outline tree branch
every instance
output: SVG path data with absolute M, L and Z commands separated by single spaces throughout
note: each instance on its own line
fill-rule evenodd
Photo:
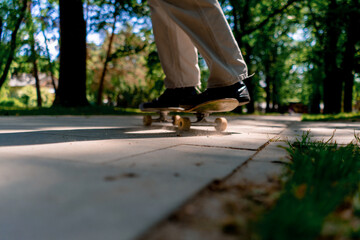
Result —
M 249 28 L 250 29 L 246 29 L 243 33 L 245 35 L 249 34 L 263 27 L 275 16 L 282 13 L 283 12 L 294 3 L 302 0 L 289 0 L 286 5 L 278 9 L 277 9 L 272 13 L 265 19 L 257 25 Z
M 17 21 L 13 32 L 12 33 L 10 47 L 10 51 L 4 70 L 2 75 L 0 78 L 0 90 L 5 81 L 8 73 L 10 69 L 10 67 L 14 57 L 15 47 L 16 49 L 16 43 L 17 33 L 19 29 L 25 15 L 27 7 L 27 0 L 23 0 L 23 6 L 22 6 L 20 11 L 20 15 Z
M 312 19 L 311 19 L 313 23 L 313 25 L 316 31 L 315 34 L 318 39 L 319 39 L 320 43 L 320 45 L 323 45 L 323 36 L 321 36 L 320 31 L 320 29 L 316 21 L 316 17 L 311 6 L 311 2 L 308 2 L 308 6 L 310 13 Z
M 2 40 L 3 24 L 3 20 L 0 16 L 0 44 Z

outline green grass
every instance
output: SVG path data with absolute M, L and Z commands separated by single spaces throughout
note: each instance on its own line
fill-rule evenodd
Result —
M 101 107 L 97 106 L 89 106 L 87 107 L 70 108 L 60 107 L 52 107 L 48 108 L 44 107 L 42 108 L 27 108 L 5 107 L 0 107 L 0 116 L 23 116 L 46 115 L 131 115 L 140 114 L 140 110 L 132 108 L 122 108 L 102 106 Z
M 359 121 L 360 119 L 360 113 L 340 113 L 338 114 L 306 114 L 302 115 L 302 121 L 333 121 L 340 120 Z
M 327 216 L 333 212 L 344 202 L 346 198 L 353 197 L 358 190 L 360 177 L 360 156 L 359 135 L 355 136 L 356 141 L 345 146 L 339 146 L 335 143 L 329 142 L 312 142 L 308 133 L 304 134 L 302 138 L 292 144 L 287 148 L 291 158 L 291 162 L 287 167 L 287 171 L 285 177 L 284 189 L 275 205 L 263 218 L 259 223 L 259 232 L 262 240 L 299 240 L 316 239 L 321 232 L 323 224 Z
M 8 107 L 0 106 L 0 116 L 25 116 L 48 115 L 135 115 L 139 114 L 142 115 L 147 114 L 152 115 L 156 115 L 156 113 L 147 112 L 143 112 L 136 108 L 123 108 L 103 106 L 93 106 L 72 108 L 60 107 L 44 107 L 40 108 L 34 107 L 30 108 L 14 107 Z M 245 113 L 228 112 L 224 113 L 213 113 L 214 116 L 219 115 L 234 116 L 241 115 L 245 115 Z M 194 115 L 191 113 L 176 113 L 182 115 Z

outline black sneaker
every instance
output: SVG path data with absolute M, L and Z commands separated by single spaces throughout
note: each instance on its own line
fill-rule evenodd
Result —
M 139 106 L 141 110 L 148 110 L 155 109 L 157 110 L 162 109 L 166 110 L 171 109 L 179 109 L 180 107 L 180 103 L 182 103 L 184 99 L 187 99 L 195 96 L 199 93 L 195 87 L 186 87 L 184 88 L 166 89 L 162 95 L 158 98 L 150 102 L 147 102 L 143 103 Z
M 180 105 L 180 107 L 187 109 L 189 109 L 198 105 L 204 103 L 215 100 L 223 99 L 227 99 L 231 98 L 235 99 L 239 102 L 239 106 L 240 106 L 244 105 L 250 102 L 250 96 L 245 84 L 241 81 L 230 86 L 214 88 L 210 88 L 198 95 L 190 97 L 184 100 Z

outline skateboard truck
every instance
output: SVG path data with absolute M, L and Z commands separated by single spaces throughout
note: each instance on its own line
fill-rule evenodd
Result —
M 143 122 L 144 126 L 151 126 L 153 122 L 164 123 L 171 123 L 174 125 L 179 120 L 180 116 L 176 115 L 174 116 L 170 119 L 168 115 L 169 113 L 169 111 L 158 111 L 159 117 L 154 119 L 149 115 L 145 115 L 143 118 Z
M 226 119 L 222 117 L 220 118 L 216 118 L 214 122 L 209 121 L 205 118 L 211 114 L 207 113 L 196 113 L 196 121 L 192 122 L 189 117 L 182 117 L 178 115 L 175 115 L 171 117 L 173 118 L 169 118 L 168 113 L 170 112 L 163 111 L 159 111 L 159 117 L 154 119 L 149 115 L 145 115 L 143 118 L 143 122 L 144 126 L 151 126 L 153 122 L 162 123 L 171 123 L 175 126 L 178 126 L 178 129 L 181 130 L 186 131 L 190 130 L 191 125 L 192 126 L 213 126 L 218 131 L 225 131 L 227 127 L 227 121 Z
M 218 131 L 225 131 L 227 127 L 227 121 L 226 119 L 222 117 L 220 118 L 216 118 L 214 122 L 211 122 L 206 119 L 209 115 L 208 113 L 196 113 L 196 116 L 197 120 L 193 122 L 191 122 L 190 118 L 186 117 L 180 117 L 179 121 L 174 124 L 178 126 L 179 130 L 189 131 L 187 130 L 189 130 L 191 126 L 213 126 Z
M 140 109 L 143 111 L 151 112 L 155 112 L 159 114 L 159 117 L 154 119 L 149 115 L 145 115 L 143 118 L 143 122 L 144 126 L 151 126 L 152 122 L 165 123 L 171 123 L 176 126 L 178 126 L 178 130 L 188 131 L 192 125 L 195 126 L 213 126 L 218 131 L 225 131 L 227 127 L 227 121 L 224 117 L 216 118 L 214 122 L 209 121 L 206 119 L 211 113 L 218 112 L 224 112 L 231 111 L 237 107 L 239 103 L 236 99 L 230 98 L 228 99 L 222 99 L 210 101 L 196 106 L 192 108 L 187 110 L 179 108 L 147 109 Z M 192 113 L 196 115 L 196 120 L 192 122 L 189 117 L 182 117 L 178 115 L 174 115 L 170 120 L 169 115 L 168 117 L 169 112 L 179 112 Z

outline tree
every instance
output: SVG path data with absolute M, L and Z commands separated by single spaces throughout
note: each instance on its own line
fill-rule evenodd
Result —
M 118 16 L 117 11 L 115 11 L 114 14 L 114 21 L 113 23 L 111 35 L 109 41 L 108 48 L 106 53 L 106 57 L 105 59 L 103 68 L 101 76 L 98 90 L 97 105 L 101 105 L 102 104 L 103 96 L 104 83 L 105 75 L 107 70 L 107 66 L 111 59 L 110 60 L 111 50 L 115 34 L 117 18 Z
M 279 38 L 279 36 L 275 36 L 276 32 L 271 27 L 276 21 L 282 24 L 281 26 L 287 29 L 286 24 L 289 24 L 283 21 L 279 22 L 288 10 L 299 1 L 294 0 L 282 1 L 269 1 L 251 0 L 247 1 L 227 0 L 222 1 L 226 9 L 231 6 L 231 11 L 225 11 L 228 16 L 229 21 L 234 33 L 235 38 L 239 45 L 243 53 L 244 59 L 248 66 L 249 73 L 258 72 L 255 76 L 245 82 L 249 90 L 252 100 L 249 104 L 246 105 L 248 112 L 251 113 L 255 111 L 255 102 L 259 96 L 259 85 L 260 75 L 265 77 L 267 84 L 265 88 L 267 104 L 267 110 L 270 111 L 269 105 L 271 101 L 278 103 L 280 98 L 278 95 L 279 81 L 281 80 L 277 78 L 277 72 L 273 71 L 271 65 L 275 65 L 284 60 L 285 57 L 277 58 L 278 50 L 278 44 L 270 44 L 272 40 L 277 41 L 275 38 Z M 267 60 L 264 59 L 265 55 L 268 55 Z
M 337 63 L 337 59 L 339 54 L 338 44 L 341 32 L 340 21 L 341 21 L 338 17 L 337 13 L 339 9 L 339 6 L 336 0 L 330 0 L 327 10 L 325 18 L 325 31 L 324 56 L 324 67 L 325 71 L 324 88 L 324 113 L 339 113 L 341 110 L 342 84 L 342 79 L 339 74 Z
M 41 31 L 44 38 L 45 51 L 46 57 L 47 62 L 48 62 L 46 71 L 50 74 L 51 79 L 54 91 L 55 95 L 56 94 L 57 88 L 55 81 L 55 69 L 56 69 L 54 61 L 51 58 L 50 51 L 48 43 L 49 40 L 47 35 L 46 32 L 47 29 L 53 30 L 55 27 L 56 21 L 53 20 L 51 16 L 52 14 L 55 10 L 53 4 L 49 1 L 48 4 L 45 9 L 42 9 L 40 2 L 38 5 L 40 12 L 40 16 L 39 18 Z
M 130 107 L 137 107 L 144 99 L 137 100 L 142 97 L 149 98 L 143 95 L 148 92 L 140 90 L 152 82 L 153 78 L 147 80 L 146 74 L 147 70 L 146 65 L 147 62 L 145 58 L 149 51 L 147 45 L 151 38 L 147 34 L 145 29 L 138 33 L 134 33 L 132 25 L 127 24 L 125 28 L 113 35 L 110 32 L 106 37 L 102 46 L 97 46 L 94 44 L 89 44 L 88 64 L 89 78 L 92 82 L 88 87 L 90 97 L 98 98 L 97 94 L 99 90 L 99 80 L 103 77 L 103 87 L 104 97 L 108 100 L 107 104 L 112 104 L 116 101 L 123 106 Z M 103 62 L 107 57 L 108 63 L 106 74 L 104 77 Z M 109 41 L 112 41 L 112 52 L 110 55 L 108 52 Z M 150 86 L 146 88 L 151 89 L 154 87 Z
M 42 100 L 40 86 L 39 74 L 38 65 L 37 60 L 38 62 L 38 54 L 36 48 L 35 33 L 36 35 L 36 25 L 32 16 L 32 8 L 33 2 L 30 0 L 29 3 L 28 11 L 28 15 L 26 23 L 29 36 L 30 52 L 30 62 L 32 63 L 33 67 L 32 69 L 33 75 L 35 79 L 35 83 L 37 98 L 37 105 L 38 107 L 42 107 Z
M 306 74 L 305 74 L 310 87 L 309 100 L 309 113 L 315 114 L 319 114 L 321 112 L 320 105 L 322 100 L 323 90 L 323 80 L 325 75 L 324 66 L 324 54 L 323 50 L 324 46 L 324 35 L 322 27 L 323 25 L 322 7 L 323 3 L 321 2 L 317 2 L 313 0 L 310 0 L 305 2 L 305 12 L 302 17 L 304 24 L 304 28 L 308 29 L 309 33 L 309 36 L 305 42 L 302 47 L 306 53 L 306 60 L 309 66 L 312 66 Z
M 15 19 L 14 30 L 12 31 L 11 38 L 10 47 L 6 63 L 2 74 L 0 78 L 0 88 L 2 87 L 5 82 L 6 79 L 10 69 L 11 64 L 14 58 L 15 50 L 17 46 L 17 35 L 21 24 L 25 16 L 26 11 L 28 2 L 27 0 L 23 0 L 19 2 L 20 8 L 19 16 L 18 17 L 14 17 Z M 16 11 L 17 10 L 12 10 L 14 11 L 13 15 L 17 16 Z M 2 67 L 2 63 L 0 67 Z
M 97 105 L 101 105 L 103 100 L 104 83 L 107 72 L 108 65 L 114 57 L 112 53 L 113 50 L 112 47 L 116 29 L 117 29 L 117 23 L 124 23 L 127 21 L 122 21 L 125 15 L 141 17 L 146 14 L 146 9 L 135 0 L 93 0 L 88 2 L 88 4 L 91 4 L 94 8 L 91 20 L 91 24 L 90 29 L 94 29 L 97 31 L 106 31 L 106 35 L 110 31 L 110 37 L 108 43 L 105 60 L 104 60 L 102 72 L 99 82 L 97 98 Z
M 83 4 L 82 0 L 75 0 L 71 1 L 65 0 L 59 0 L 60 18 L 60 73 L 59 84 L 54 103 L 54 105 L 59 105 L 69 107 L 83 106 L 90 105 L 86 97 L 86 25 L 84 19 L 83 8 Z
M 360 4 L 358 0 L 351 0 L 349 4 L 344 7 L 346 8 L 345 15 L 345 19 L 346 27 L 345 25 L 346 35 L 346 40 L 344 44 L 344 48 L 345 48 L 340 69 L 340 76 L 343 76 L 344 80 L 344 100 L 343 104 L 344 108 L 344 112 L 352 112 L 353 98 L 354 78 L 355 78 L 354 74 L 356 65 L 355 61 L 356 53 L 356 46 L 360 41 L 360 33 L 359 29 L 360 23 Z
M 314 67 L 311 71 L 313 72 L 313 81 L 315 89 L 313 99 L 319 104 L 320 95 L 318 86 L 322 85 L 322 91 L 324 106 L 324 113 L 340 113 L 343 105 L 344 111 L 348 112 L 352 111 L 353 92 L 354 80 L 356 69 L 356 46 L 360 40 L 358 28 L 360 15 L 359 4 L 359 0 L 332 0 L 328 1 L 318 0 L 308 0 L 306 5 L 308 9 L 306 16 L 308 20 L 306 22 L 307 27 L 311 29 L 313 36 L 312 41 L 316 43 L 308 47 L 312 49 L 312 53 L 309 60 L 314 63 Z
M 229 0 L 227 4 L 229 4 L 232 8 L 231 13 L 229 13 L 233 19 L 231 23 L 233 26 L 233 30 L 235 38 L 242 52 L 249 71 L 251 74 L 255 69 L 253 65 L 251 60 L 252 52 L 252 47 L 246 39 L 246 35 L 244 33 L 247 27 L 252 20 L 251 17 L 251 7 L 255 6 L 258 1 L 245 1 Z M 245 83 L 249 91 L 250 96 L 252 100 L 247 106 L 246 104 L 247 112 L 252 113 L 255 111 L 255 106 L 254 102 L 255 98 L 255 82 L 251 79 Z M 247 33 L 251 35 L 251 32 Z

